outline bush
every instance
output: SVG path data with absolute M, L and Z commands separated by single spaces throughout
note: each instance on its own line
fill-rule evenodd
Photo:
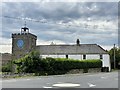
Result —
M 6 64 L 2 66 L 2 72 L 12 72 L 12 61 L 11 61 Z

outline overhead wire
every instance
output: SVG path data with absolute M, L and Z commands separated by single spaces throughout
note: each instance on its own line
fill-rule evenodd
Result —
M 90 25 L 86 23 L 86 24 L 79 23 L 81 24 L 78 25 L 74 24 L 62 23 L 54 22 L 56 23 L 46 21 L 45 19 L 38 20 L 29 18 L 28 17 L 24 18 L 20 17 L 16 17 L 6 16 L 2 16 L 5 18 L 15 19 L 20 20 L 30 21 L 35 22 L 42 23 L 43 24 L 56 25 L 63 27 L 69 28 L 74 27 L 75 28 L 79 28 L 77 27 L 84 29 L 110 29 L 115 30 L 118 28 L 104 28 L 98 27 L 100 26 L 96 24 L 94 25 Z M 103 25 L 104 27 L 106 26 L 104 25 Z
M 60 23 L 54 22 L 56 23 L 46 21 L 45 19 L 39 20 L 33 19 L 26 17 L 27 18 L 18 17 L 4 16 L 3 15 L 4 18 L 15 19 L 20 20 L 24 20 L 25 22 L 25 27 L 26 25 L 26 21 L 30 21 L 39 23 L 53 25 L 57 25 L 61 27 L 72 28 L 86 29 L 88 30 L 89 29 L 94 29 L 101 30 L 110 29 L 115 30 L 118 28 L 114 29 L 116 28 L 101 28 L 96 24 L 92 26 L 93 25 L 86 24 L 82 24 L 80 23 L 79 25 L 71 24 L 64 23 Z M 12 45 L 10 44 L 0 44 L 3 45 Z M 104 24 L 103 26 L 105 26 Z

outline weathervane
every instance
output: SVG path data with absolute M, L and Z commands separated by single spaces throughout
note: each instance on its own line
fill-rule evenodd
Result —
M 26 19 L 25 22 L 24 26 L 26 27 Z

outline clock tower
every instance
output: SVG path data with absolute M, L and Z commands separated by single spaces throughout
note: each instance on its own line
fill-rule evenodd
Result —
M 25 27 L 21 28 L 21 33 L 18 33 L 12 34 L 12 58 L 13 60 L 16 59 L 23 57 L 30 52 L 35 49 L 36 45 L 37 36 L 33 35 L 34 34 L 29 33 L 29 27 L 28 29 L 25 25 Z

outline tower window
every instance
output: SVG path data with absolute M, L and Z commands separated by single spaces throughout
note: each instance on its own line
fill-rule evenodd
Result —
M 83 58 L 84 59 L 86 59 L 86 55 L 84 53 Z
M 68 59 L 68 55 L 66 55 L 67 60 Z
M 100 55 L 100 59 L 103 59 L 103 55 Z

